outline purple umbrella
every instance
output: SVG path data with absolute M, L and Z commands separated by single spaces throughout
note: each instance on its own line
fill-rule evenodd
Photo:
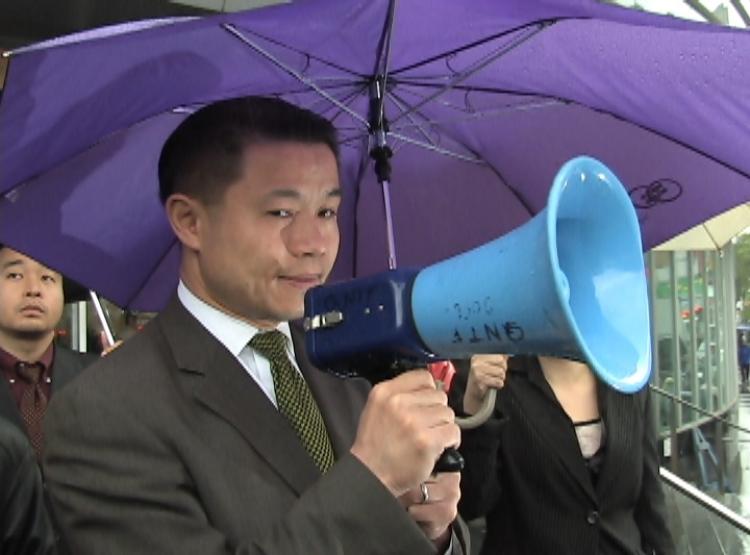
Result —
M 53 266 L 120 305 L 136 309 L 160 309 L 175 288 L 178 248 L 157 200 L 156 163 L 162 142 L 187 113 L 210 101 L 247 94 L 278 95 L 333 119 L 340 132 L 345 203 L 340 214 L 343 240 L 334 278 L 369 274 L 393 266 L 421 266 L 475 246 L 510 231 L 543 209 L 555 173 L 566 160 L 585 153 L 606 163 L 629 188 L 640 217 L 645 250 L 718 213 L 750 199 L 750 158 L 747 147 L 750 130 L 750 35 L 746 31 L 683 21 L 584 0 L 502 1 L 409 0 L 404 2 L 309 0 L 242 13 L 205 18 L 152 21 L 101 29 L 48 42 L 12 53 L 0 115 L 0 240 Z M 370 152 L 392 153 L 390 174 L 381 155 L 379 184 Z

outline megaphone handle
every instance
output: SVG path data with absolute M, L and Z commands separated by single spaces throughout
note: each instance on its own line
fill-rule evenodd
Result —
M 461 454 L 454 448 L 450 447 L 443 452 L 437 461 L 434 468 L 433 473 L 456 472 L 460 472 L 464 467 L 464 460 Z

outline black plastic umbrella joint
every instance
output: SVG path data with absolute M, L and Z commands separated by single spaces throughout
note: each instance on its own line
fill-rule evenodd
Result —
M 371 149 L 370 156 L 375 161 L 374 169 L 379 182 L 390 182 L 391 170 L 390 158 L 392 157 L 392 150 L 387 146 L 377 146 Z
M 390 182 L 391 172 L 390 158 L 394 155 L 387 143 L 387 135 L 389 131 L 389 124 L 385 112 L 384 102 L 385 96 L 385 75 L 376 75 L 372 81 L 369 92 L 369 108 L 368 121 L 371 135 L 373 139 L 373 146 L 369 153 L 375 164 L 375 172 L 379 182 Z

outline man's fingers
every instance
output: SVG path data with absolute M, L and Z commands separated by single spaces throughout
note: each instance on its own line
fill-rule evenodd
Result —
M 415 391 L 425 389 L 436 389 L 436 383 L 431 373 L 422 369 L 405 372 L 390 380 L 389 380 L 378 385 L 384 385 L 400 391 Z
M 434 539 L 440 536 L 457 517 L 457 504 L 460 497 L 460 473 L 446 473 L 438 475 L 436 479 L 425 482 L 423 486 L 427 491 L 427 501 L 424 503 L 424 496 L 420 489 L 417 502 L 408 507 L 409 513 L 428 537 Z

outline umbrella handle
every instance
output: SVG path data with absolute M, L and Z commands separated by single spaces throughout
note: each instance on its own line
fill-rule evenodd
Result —
M 461 454 L 455 449 L 455 448 L 451 447 L 443 452 L 437 461 L 433 470 L 434 474 L 446 472 L 460 472 L 464 467 L 465 463 Z
M 496 390 L 490 389 L 487 394 L 479 411 L 474 415 L 462 418 L 456 417 L 456 424 L 462 429 L 471 429 L 482 425 L 487 421 L 494 411 L 496 398 Z M 448 448 L 442 454 L 436 463 L 434 470 L 435 473 L 442 472 L 460 472 L 464 467 L 464 460 L 460 453 L 454 448 Z
M 103 308 L 98 295 L 95 291 L 89 289 L 89 294 L 94 307 L 104 332 L 106 340 L 108 344 L 103 346 L 104 349 L 111 347 L 115 344 L 114 336 Z

